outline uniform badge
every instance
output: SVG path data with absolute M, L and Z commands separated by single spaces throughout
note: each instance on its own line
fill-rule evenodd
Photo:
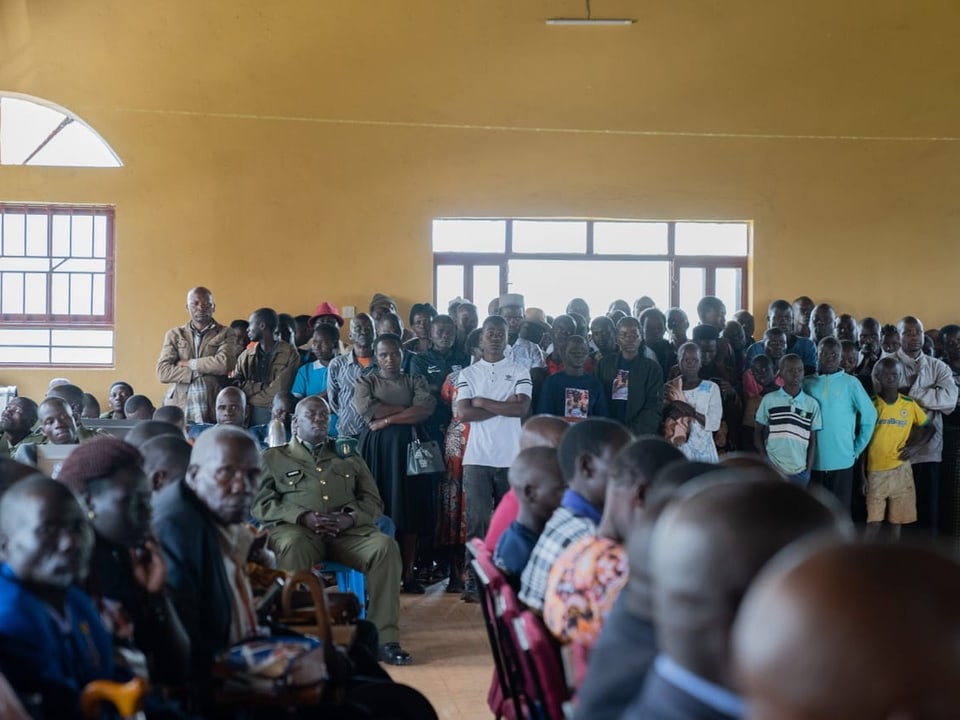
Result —
M 335 447 L 337 455 L 341 458 L 346 458 L 356 454 L 358 442 L 355 438 L 347 437 L 338 437 L 335 442 Z

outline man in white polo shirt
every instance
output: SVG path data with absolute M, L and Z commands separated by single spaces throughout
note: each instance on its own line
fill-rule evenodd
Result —
M 462 421 L 470 423 L 470 433 L 463 460 L 463 487 L 468 539 L 485 536 L 493 509 L 509 488 L 507 477 L 509 467 L 518 453 L 522 418 L 529 410 L 532 392 L 530 373 L 527 368 L 504 357 L 508 331 L 506 319 L 492 315 L 483 322 L 479 346 L 483 358 L 460 371 L 457 383 L 457 413 Z M 469 577 L 463 600 L 476 601 L 476 589 Z

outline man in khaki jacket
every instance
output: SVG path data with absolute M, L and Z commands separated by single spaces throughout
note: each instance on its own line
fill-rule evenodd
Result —
M 229 329 L 216 322 L 213 317 L 215 306 L 212 292 L 203 286 L 188 291 L 186 307 L 191 319 L 187 324 L 171 329 L 166 333 L 156 369 L 158 381 L 170 384 L 163 400 L 163 405 L 177 405 L 183 410 L 188 424 L 215 422 L 215 400 L 219 391 L 226 383 L 226 378 L 235 366 L 234 348 Z
M 378 530 L 374 523 L 381 514 L 383 506 L 375 481 L 363 460 L 345 443 L 338 449 L 334 441 L 327 442 L 329 408 L 321 397 L 311 396 L 299 401 L 292 422 L 292 439 L 288 444 L 265 450 L 262 456 L 263 474 L 251 514 L 269 528 L 269 545 L 276 554 L 279 568 L 290 571 L 308 570 L 326 558 L 353 567 L 365 573 L 369 597 L 368 618 L 377 626 L 380 636 L 380 660 L 397 665 L 409 664 L 412 658 L 399 645 L 399 597 L 401 564 L 398 546 L 394 540 Z
M 259 308 L 250 317 L 247 333 L 254 346 L 243 351 L 237 359 L 236 370 L 231 382 L 242 390 L 246 397 L 250 413 L 249 426 L 268 424 L 272 416 L 273 398 L 280 392 L 289 392 L 300 364 L 299 350 L 291 344 L 278 338 L 279 315 L 272 308 Z

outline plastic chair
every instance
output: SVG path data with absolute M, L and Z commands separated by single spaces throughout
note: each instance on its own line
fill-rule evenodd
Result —
M 325 561 L 314 566 L 314 571 L 318 573 L 330 573 L 335 575 L 338 587 L 341 592 L 349 592 L 355 594 L 360 602 L 360 618 L 364 619 L 366 615 L 366 591 L 364 574 L 356 569 L 343 564 L 329 561 Z
M 540 618 L 528 610 L 524 610 L 519 616 L 513 619 L 513 635 L 516 643 L 526 660 L 528 678 L 533 681 L 533 686 L 527 688 L 527 692 L 538 707 L 542 709 L 547 720 L 563 720 L 564 716 L 563 704 L 570 699 L 557 647 Z
M 92 681 L 85 686 L 81 693 L 80 702 L 82 715 L 86 718 L 99 718 L 101 714 L 101 708 L 104 703 L 113 706 L 123 719 L 138 719 L 143 717 L 141 710 L 143 701 L 149 689 L 148 683 L 142 678 L 136 677 L 125 683 L 103 680 Z

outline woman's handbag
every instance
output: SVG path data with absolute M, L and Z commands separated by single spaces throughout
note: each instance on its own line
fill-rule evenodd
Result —
M 442 451 L 438 443 L 432 440 L 421 441 L 418 436 L 415 426 L 412 430 L 413 439 L 407 446 L 406 476 L 442 473 L 446 471 L 446 467 Z

